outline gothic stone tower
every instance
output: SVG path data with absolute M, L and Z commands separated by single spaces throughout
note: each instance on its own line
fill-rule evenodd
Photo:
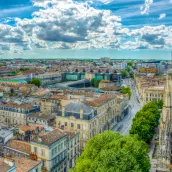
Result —
M 171 69 L 167 72 L 165 88 L 164 93 L 164 104 L 162 112 L 161 120 L 160 124 L 160 128 L 159 147 L 159 154 L 158 163 L 159 167 L 165 170 L 166 171 L 170 171 L 170 165 L 172 161 L 171 157 L 172 151 L 172 69 Z

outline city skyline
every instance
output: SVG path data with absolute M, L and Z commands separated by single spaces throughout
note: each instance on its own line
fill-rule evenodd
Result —
M 0 58 L 82 58 L 99 58 L 105 56 L 112 58 L 131 59 L 159 59 L 170 60 L 172 47 L 172 28 L 171 24 L 172 8 L 172 0 L 164 0 L 163 2 L 159 0 L 128 0 L 127 2 L 123 0 L 86 0 L 63 0 L 59 1 L 55 0 L 44 0 L 40 1 L 36 0 L 25 0 L 21 2 L 20 0 L 15 0 L 12 2 L 5 0 L 0 2 Z

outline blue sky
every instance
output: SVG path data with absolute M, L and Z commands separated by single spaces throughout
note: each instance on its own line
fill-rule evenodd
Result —
M 115 58 L 139 58 L 170 59 L 170 53 L 172 45 L 172 0 L 59 0 L 0 0 L 0 58 L 14 58 L 18 57 L 29 58 L 98 58 L 103 56 L 107 56 Z

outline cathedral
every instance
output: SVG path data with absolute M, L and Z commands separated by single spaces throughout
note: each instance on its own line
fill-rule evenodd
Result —
M 159 141 L 159 146 L 158 163 L 158 168 L 162 170 L 159 171 L 168 172 L 172 172 L 172 69 L 170 69 L 167 73 L 165 86 L 164 97 L 164 104 L 163 108 L 160 122 Z

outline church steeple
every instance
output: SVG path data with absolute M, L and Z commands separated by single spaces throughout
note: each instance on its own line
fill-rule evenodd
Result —
M 171 69 L 167 72 L 165 88 L 164 93 L 164 104 L 161 117 L 160 125 L 160 129 L 159 136 L 160 134 L 159 141 L 159 154 L 158 161 L 159 168 L 166 170 L 166 171 L 170 171 L 171 154 L 172 150 L 172 69 Z

